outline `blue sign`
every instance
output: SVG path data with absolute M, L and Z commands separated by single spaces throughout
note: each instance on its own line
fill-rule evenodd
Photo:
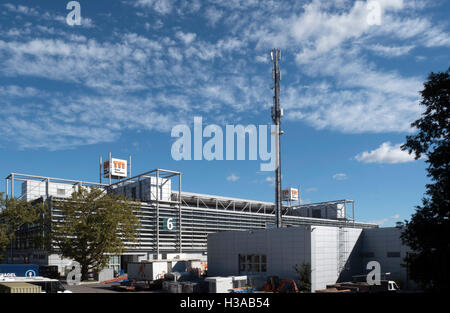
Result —
M 13 277 L 32 277 L 36 276 L 39 271 L 39 266 L 35 264 L 0 264 L 0 276 Z
M 37 275 L 35 271 L 33 270 L 28 270 L 25 272 L 25 276 L 28 277 L 36 277 Z

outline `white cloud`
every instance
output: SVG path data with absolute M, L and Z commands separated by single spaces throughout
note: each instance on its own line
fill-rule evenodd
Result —
M 15 5 L 10 3 L 6 3 L 6 4 L 2 5 L 10 11 L 16 13 L 18 13 L 31 16 L 38 16 L 39 14 L 39 13 L 36 9 L 32 8 L 22 5 Z
M 386 46 L 378 44 L 376 44 L 368 47 L 368 49 L 376 53 L 377 54 L 387 57 L 396 57 L 404 55 L 409 53 L 414 47 L 413 45 L 401 46 Z
M 368 223 L 371 223 L 376 224 L 380 226 L 385 224 L 389 222 L 391 222 L 398 221 L 400 218 L 400 214 L 396 214 L 393 216 L 391 216 L 387 218 L 382 218 L 384 219 L 371 221 Z
M 194 33 L 185 33 L 181 31 L 177 31 L 179 32 L 176 32 L 175 36 L 182 41 L 185 45 L 189 45 L 195 40 L 196 36 L 196 34 Z
M 105 28 L 98 37 L 82 29 L 77 30 L 62 26 L 64 12 L 52 13 L 13 4 L 4 5 L 11 19 L 0 35 L 0 74 L 7 79 L 0 91 L 4 99 L 0 99 L 0 106 L 9 108 L 8 115 L 0 116 L 3 127 L 17 127 L 34 113 L 38 120 L 10 135 L 12 141 L 23 147 L 33 146 L 39 137 L 49 145 L 54 136 L 45 130 L 45 112 L 59 112 L 50 114 L 56 124 L 54 130 L 59 131 L 65 123 L 70 123 L 58 143 L 66 146 L 105 141 L 101 137 L 108 135 L 120 136 L 124 130 L 139 128 L 148 130 L 167 131 L 168 125 L 199 112 L 212 120 L 237 122 L 242 116 L 241 111 L 250 110 L 256 114 L 265 114 L 272 95 L 270 69 L 267 65 L 269 48 L 280 46 L 287 57 L 282 59 L 283 82 L 282 101 L 287 121 L 302 121 L 317 129 L 329 129 L 346 133 L 412 132 L 410 125 L 421 113 L 418 90 L 422 88 L 423 77 L 396 70 L 397 66 L 387 68 L 374 64 L 370 58 L 374 52 L 383 58 L 399 57 L 419 51 L 425 55 L 428 47 L 449 46 L 449 37 L 445 24 L 433 19 L 432 13 L 425 15 L 420 1 L 380 0 L 384 9 L 382 25 L 370 27 L 365 24 L 365 1 L 302 1 L 212 0 L 202 8 L 200 1 L 174 0 L 125 0 L 137 13 L 132 15 L 141 22 L 142 32 L 130 33 L 114 26 L 110 32 Z M 190 21 L 194 14 L 209 17 L 211 25 L 218 23 L 224 26 L 224 32 L 211 33 L 203 30 L 195 33 Z M 13 86 L 24 78 L 37 78 L 43 82 L 38 86 Z M 94 121 L 98 115 L 106 127 L 106 133 L 101 135 Z M 96 106 L 117 111 L 105 118 Z M 67 87 L 67 93 L 53 92 L 61 86 Z M 170 29 L 168 20 L 177 20 L 177 25 Z M 94 130 L 92 136 L 84 128 Z M 30 16 L 25 22 L 22 15 Z
M 268 63 L 269 59 L 268 55 L 266 54 L 262 54 L 264 55 L 259 55 L 255 57 L 255 61 L 259 63 Z
M 209 24 L 214 27 L 217 23 L 222 17 L 224 13 L 222 10 L 219 10 L 214 7 L 210 7 L 206 9 L 205 16 L 208 21 Z
M 23 87 L 15 85 L 11 85 L 7 86 L 0 86 L 0 95 L 3 97 L 38 97 L 41 92 L 35 88 L 31 87 Z
M 369 65 L 359 56 L 360 50 L 356 48 L 349 50 L 336 49 L 322 57 L 317 58 L 305 68 L 306 73 L 320 80 L 324 77 L 333 77 L 335 84 L 325 88 L 319 83 L 306 90 L 293 86 L 288 87 L 283 96 L 282 102 L 286 110 L 286 117 L 290 120 L 303 120 L 318 129 L 331 129 L 346 133 L 383 132 L 412 132 L 411 123 L 420 116 L 422 109 L 419 104 L 419 91 L 422 87 L 421 78 L 415 77 L 405 78 L 395 72 L 379 72 Z
M 318 188 L 314 187 L 310 187 L 309 189 L 308 187 L 305 191 L 308 193 L 313 192 L 317 192 L 318 190 Z
M 230 181 L 235 182 L 239 180 L 240 178 L 240 177 L 234 174 L 232 174 L 225 179 L 228 181 Z
M 343 173 L 338 173 L 334 175 L 331 177 L 335 180 L 341 181 L 344 180 L 348 179 L 348 178 L 347 174 Z
M 11 12 L 24 15 L 31 17 L 37 18 L 38 20 L 55 21 L 67 25 L 66 16 L 62 15 L 55 14 L 47 11 L 45 12 L 40 11 L 33 8 L 22 5 L 16 5 L 8 3 L 3 6 Z M 79 25 L 83 28 L 90 28 L 94 27 L 94 23 L 91 19 L 87 17 L 82 14 L 81 25 Z
M 137 0 L 134 4 L 135 6 L 140 7 L 144 7 L 153 9 L 155 11 L 160 14 L 165 15 L 171 13 L 171 12 L 173 8 L 173 0 Z
M 258 50 L 267 50 L 275 45 L 294 54 L 301 74 L 320 80 L 325 79 L 334 83 L 333 89 L 322 92 L 317 90 L 306 94 L 294 83 L 283 90 L 282 97 L 286 97 L 285 89 L 296 90 L 288 100 L 282 99 L 289 120 L 302 120 L 318 129 L 330 129 L 347 133 L 384 132 L 412 132 L 410 124 L 419 117 L 422 111 L 419 105 L 419 95 L 424 77 L 408 76 L 392 70 L 383 70 L 367 59 L 367 50 L 378 54 L 383 57 L 397 57 L 411 53 L 416 47 L 449 46 L 450 37 L 443 25 L 434 22 L 427 16 L 417 14 L 416 10 L 425 7 L 416 1 L 376 1 L 381 4 L 383 11 L 381 25 L 370 26 L 367 22 L 368 12 L 365 1 L 341 1 L 337 2 L 315 1 L 299 4 L 304 10 L 300 13 L 293 9 L 291 13 L 281 12 L 267 24 L 250 22 L 241 29 L 249 41 L 255 42 Z M 255 14 L 251 18 L 266 18 L 264 14 Z M 288 75 L 292 76 L 292 69 Z
M 23 97 L 9 93 L 7 99 L 0 99 L 0 106 L 9 114 L 0 116 L 0 133 L 4 134 L 3 141 L 14 143 L 21 149 L 34 148 L 45 148 L 51 150 L 69 149 L 79 146 L 113 141 L 119 138 L 123 130 L 127 129 L 137 131 L 145 130 L 167 132 L 176 124 L 186 122 L 181 109 L 178 114 L 161 111 L 155 103 L 160 103 L 161 99 L 148 97 L 145 101 L 139 98 L 132 97 L 86 96 L 71 97 L 66 99 L 57 94 L 49 94 L 44 99 L 50 98 L 52 102 L 46 102 L 38 93 L 39 99 L 34 96 L 29 99 L 21 99 L 20 106 L 16 100 Z M 27 91 L 26 87 L 20 90 Z
M 390 164 L 411 162 L 415 160 L 414 155 L 410 155 L 407 151 L 402 151 L 399 147 L 403 144 L 397 144 L 393 145 L 389 142 L 384 142 L 381 146 L 374 150 L 370 151 L 365 151 L 355 156 L 355 158 L 358 162 L 367 163 L 386 163 Z
M 181 33 L 177 35 L 198 50 L 203 46 L 208 47 L 216 60 L 229 75 L 223 76 L 219 73 L 214 73 L 214 62 L 201 62 L 197 55 L 192 55 L 187 61 L 188 52 L 180 48 L 173 39 L 166 37 L 156 40 L 132 33 L 124 33 L 114 42 L 102 41 L 74 35 L 51 39 L 43 38 L 6 40 L 0 36 L 0 72 L 6 77 L 36 77 L 54 84 L 63 83 L 72 86 L 78 92 L 62 94 L 57 92 L 42 91 L 32 87 L 10 85 L 0 87 L 0 104 L 8 114 L 0 116 L 0 130 L 13 130 L 4 139 L 8 138 L 21 148 L 46 147 L 50 149 L 63 149 L 91 143 L 105 142 L 112 136 L 117 138 L 126 129 L 146 129 L 166 132 L 173 125 L 184 121 L 192 115 L 187 113 L 213 113 L 210 121 L 227 119 L 235 121 L 235 113 L 256 104 L 262 105 L 266 96 L 260 92 L 264 83 L 261 78 L 244 78 L 226 59 L 236 43 L 232 38 L 221 39 L 215 43 L 194 42 L 196 35 L 192 33 Z M 46 128 L 47 118 L 53 118 L 54 129 Z M 13 97 L 27 98 L 33 96 L 32 100 L 17 102 Z M 106 129 L 104 134 L 95 136 L 100 125 Z M 64 128 L 64 123 L 69 123 L 65 133 L 58 130 Z M 92 133 L 80 129 L 84 127 L 93 129 Z M 104 114 L 106 109 L 112 114 Z M 27 126 L 19 129 L 22 124 Z M 31 122 L 27 125 L 28 118 Z

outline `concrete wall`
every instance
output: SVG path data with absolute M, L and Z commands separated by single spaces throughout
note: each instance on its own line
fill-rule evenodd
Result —
M 362 238 L 362 244 L 361 255 L 362 263 L 361 274 L 366 274 L 369 272 L 366 268 L 368 262 L 373 261 L 379 262 L 381 266 L 381 273 L 391 273 L 385 278 L 392 280 L 399 281 L 402 289 L 413 289 L 417 286 L 413 282 L 408 279 L 406 268 L 402 266 L 407 253 L 413 251 L 407 246 L 403 245 L 400 237 L 401 231 L 394 227 L 385 227 L 387 228 L 368 229 L 364 230 Z M 395 253 L 400 253 L 396 255 Z
M 326 285 L 336 283 L 339 279 L 344 271 L 351 271 L 351 263 L 350 256 L 354 256 L 354 251 L 362 231 L 362 229 L 350 228 L 344 228 L 321 226 L 313 226 L 311 234 L 311 287 L 312 291 L 320 289 L 325 289 Z
M 284 278 L 289 278 L 296 279 L 297 277 L 294 266 L 303 262 L 311 262 L 310 226 L 303 227 L 298 227 L 264 230 L 242 231 L 216 233 L 208 235 L 208 276 L 236 276 L 242 274 L 239 270 L 239 254 L 250 255 L 248 254 L 267 255 L 267 273 L 253 273 L 263 276 L 271 276 L 275 275 Z
M 208 235 L 208 276 L 227 276 L 242 275 L 277 276 L 281 278 L 287 278 L 298 280 L 298 276 L 294 268 L 295 264 L 300 266 L 303 262 L 311 264 L 311 278 L 312 290 L 323 289 L 329 284 L 335 283 L 341 279 L 346 272 L 351 280 L 351 272 L 360 268 L 357 257 L 362 229 L 352 228 L 344 228 L 340 231 L 339 227 L 325 226 L 304 226 L 300 227 L 248 231 L 222 232 Z M 267 273 L 243 273 L 239 268 L 239 254 L 267 255 Z M 338 244 L 342 238 L 343 244 Z

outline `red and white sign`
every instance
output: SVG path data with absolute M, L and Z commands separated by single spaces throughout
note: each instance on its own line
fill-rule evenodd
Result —
M 298 189 L 293 188 L 289 188 L 289 189 L 282 190 L 282 200 L 285 201 L 298 201 Z
M 111 174 L 111 178 L 117 179 L 127 177 L 127 161 L 118 159 L 112 158 L 110 163 L 109 161 L 105 161 L 103 165 L 103 169 L 104 177 L 108 179 L 110 172 Z

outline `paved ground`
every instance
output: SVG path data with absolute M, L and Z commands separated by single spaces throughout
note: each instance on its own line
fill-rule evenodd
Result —
M 111 285 L 107 285 L 98 283 L 87 283 L 89 284 L 84 284 L 76 286 L 72 286 L 64 285 L 64 287 L 68 290 L 72 291 L 74 293 L 116 293 L 116 291 L 112 290 Z
M 64 287 L 68 290 L 72 291 L 74 293 L 125 293 L 127 292 L 116 291 L 112 289 L 112 288 L 114 284 L 110 284 L 90 283 L 83 283 L 83 284 L 76 286 L 69 286 L 64 284 Z M 150 293 L 161 292 L 159 291 L 140 291 L 136 292 L 130 292 L 133 293 Z

